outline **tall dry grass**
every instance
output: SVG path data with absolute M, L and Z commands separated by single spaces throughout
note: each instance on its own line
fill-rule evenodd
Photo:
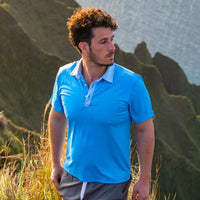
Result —
M 20 162 L 13 161 L 5 162 L 3 169 L 1 169 L 0 174 L 0 199 L 5 200 L 31 200 L 29 199 L 39 200 L 43 199 L 56 200 L 60 199 L 60 198 L 52 184 L 50 180 L 51 168 L 48 139 L 41 136 L 41 142 L 37 150 L 37 153 L 31 155 L 27 152 L 25 152 L 22 158 L 14 158 L 20 160 Z
M 20 156 L 8 156 L 4 164 L 4 166 L 0 171 L 0 199 L 3 200 L 62 200 L 53 185 L 50 179 L 51 173 L 51 167 L 50 146 L 48 134 L 46 120 L 44 116 L 43 123 L 40 138 L 40 143 L 35 148 L 35 153 L 30 153 L 27 147 L 29 145 L 28 142 L 24 141 L 24 154 Z M 158 171 L 159 167 L 157 167 L 157 175 L 154 181 L 151 182 L 151 195 L 148 199 L 155 200 L 161 199 L 160 198 L 158 179 Z M 132 191 L 135 183 L 137 181 L 139 172 L 139 166 L 138 164 L 133 167 L 132 175 L 133 179 L 131 185 L 129 189 L 129 200 L 131 200 Z M 175 197 L 171 198 L 170 195 L 164 198 L 166 199 L 164 200 L 175 199 Z M 62 161 L 64 163 L 65 156 L 63 152 Z M 12 161 L 7 161 L 12 158 Z

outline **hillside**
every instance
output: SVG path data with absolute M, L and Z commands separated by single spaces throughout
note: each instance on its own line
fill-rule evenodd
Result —
M 79 56 L 75 49 L 72 48 L 68 39 L 68 33 L 66 27 L 66 21 L 68 17 L 70 17 L 75 8 L 79 5 L 73 0 L 41 0 L 43 1 L 35 0 L 21 0 L 19 1 L 7 0 L 5 1 L 9 6 L 9 11 L 20 24 L 22 24 L 23 28 L 30 38 L 36 42 L 42 49 L 50 54 L 54 55 L 68 62 L 72 61 L 74 58 L 78 58 Z
M 178 63 L 174 61 L 168 57 L 163 55 L 159 53 L 156 53 L 153 59 L 153 64 L 156 65 L 160 72 L 162 77 L 162 80 L 166 89 L 169 94 L 179 95 L 186 96 L 192 101 L 194 108 L 197 114 L 200 114 L 200 86 L 198 86 L 194 84 L 190 84 L 186 76 L 181 68 Z
M 22 140 L 18 139 L 12 132 L 8 131 L 8 122 L 6 118 L 4 117 L 2 112 L 0 112 L 0 156 L 2 157 L 6 156 L 7 155 L 15 155 L 23 151 L 23 145 Z M 0 168 L 2 167 L 5 160 L 3 157 L 2 159 L 0 159 Z
M 159 183 L 161 184 L 161 190 L 164 189 L 165 193 L 169 192 L 178 194 L 177 195 L 176 199 L 190 199 L 190 195 L 192 195 L 193 199 L 199 199 L 200 193 L 199 195 L 198 187 L 200 179 L 200 161 L 199 157 L 200 149 L 200 137 L 199 133 L 200 127 L 200 117 L 196 113 L 193 105 L 192 100 L 178 92 L 178 95 L 169 95 L 166 90 L 163 78 L 167 72 L 166 72 L 161 75 L 158 67 L 154 65 L 145 66 L 142 62 L 138 70 L 133 66 L 134 70 L 142 74 L 149 89 L 152 99 L 154 111 L 156 113 L 154 121 L 156 129 L 156 155 L 161 155 L 161 166 Z M 174 78 L 172 79 L 180 80 L 185 78 L 185 74 L 179 74 L 174 70 L 175 73 L 170 75 Z M 137 52 L 142 46 L 144 54 L 149 55 L 147 50 L 143 44 L 137 46 L 135 52 Z M 166 59 L 160 60 L 161 63 L 168 63 L 172 60 L 160 54 L 159 55 Z M 154 63 L 155 58 L 147 62 Z M 176 87 L 176 83 L 173 81 L 174 87 Z M 178 71 L 182 71 L 179 66 Z M 188 94 L 192 91 L 188 89 Z M 138 56 L 141 62 L 142 58 Z M 199 93 L 196 94 L 198 97 Z M 149 56 L 145 59 L 149 58 Z
M 19 164 L 23 164 L 19 161 L 21 161 L 23 157 L 24 149 L 30 154 L 35 153 L 37 149 L 35 145 L 39 140 L 40 136 L 41 135 L 34 132 L 18 126 L 16 125 L 10 120 L 4 116 L 3 112 L 0 112 L 0 170 L 3 166 L 5 161 L 7 162 L 10 161 L 14 161 Z
M 55 74 L 59 66 L 64 62 L 57 58 L 58 57 L 48 55 L 38 48 L 35 42 L 27 36 L 20 25 L 16 22 L 14 18 L 1 7 L 0 8 L 0 25 L 1 29 L 0 36 L 0 58 L 1 62 L 0 67 L 1 74 L 0 75 L 0 111 L 4 111 L 5 115 L 17 124 L 36 131 L 40 131 L 41 119 L 45 104 L 48 102 L 52 89 L 48 86 L 53 84 Z
M 77 5 L 74 1 L 58 1 L 48 0 L 48 7 L 47 0 L 41 1 L 37 0 L 31 1 L 27 4 L 26 0 L 16 1 L 7 0 L 6 10 L 0 7 L 0 58 L 1 62 L 0 69 L 0 111 L 3 111 L 6 118 L 10 119 L 16 124 L 32 130 L 37 130 L 39 133 L 44 108 L 50 97 L 56 73 L 59 66 L 74 59 L 80 57 L 67 41 L 65 28 L 66 16 L 69 16 Z M 159 182 L 161 189 L 161 196 L 164 194 L 174 193 L 178 194 L 176 199 L 187 200 L 192 196 L 193 199 L 199 199 L 200 169 L 200 160 L 199 156 L 200 150 L 200 137 L 199 133 L 200 127 L 199 106 L 199 102 L 192 97 L 199 95 L 199 86 L 190 85 L 185 78 L 185 75 L 178 64 L 167 57 L 159 53 L 152 58 L 145 44 L 141 43 L 136 48 L 134 53 L 122 51 L 116 44 L 116 62 L 142 75 L 150 93 L 155 114 L 154 120 L 156 133 L 156 145 L 154 165 L 155 167 L 158 157 L 161 157 L 161 165 Z M 172 82 L 164 78 L 169 75 L 174 80 L 184 80 L 174 82 L 174 88 L 168 85 Z M 187 85 L 186 92 L 183 82 Z M 51 30 L 55 26 L 56 31 Z M 56 42 L 52 38 L 57 38 Z M 173 89 L 177 88 L 176 93 Z

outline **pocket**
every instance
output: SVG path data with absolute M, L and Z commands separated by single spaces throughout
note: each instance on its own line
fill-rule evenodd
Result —
M 80 199 L 80 195 L 82 184 L 82 182 L 74 177 L 70 174 L 64 170 L 62 175 L 60 184 L 58 190 L 58 192 L 63 199 L 63 200 L 67 200 L 76 199 L 76 200 Z
M 128 181 L 121 183 L 121 190 L 122 192 L 123 200 L 126 200 L 128 196 L 128 193 L 129 187 L 131 183 L 132 178 L 131 177 Z
M 58 188 L 58 192 L 62 187 L 62 184 L 66 182 L 66 181 L 70 175 L 68 172 L 63 169 L 62 175 L 61 176 L 60 183 Z

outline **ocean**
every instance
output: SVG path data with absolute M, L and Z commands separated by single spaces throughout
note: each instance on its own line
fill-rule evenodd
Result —
M 133 52 L 137 44 L 144 40 L 152 56 L 157 52 L 159 52 L 171 58 L 177 62 L 184 71 L 190 83 L 200 85 L 200 0 L 169 0 L 165 1 L 155 0 L 103 0 L 99 1 L 87 0 L 76 0 L 83 8 L 94 7 L 102 8 L 114 16 L 119 25 L 119 27 L 115 35 L 115 41 L 120 47 L 122 49 L 126 51 Z

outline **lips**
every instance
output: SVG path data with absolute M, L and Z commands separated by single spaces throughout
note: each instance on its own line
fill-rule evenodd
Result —
M 110 58 L 114 58 L 114 52 L 112 52 L 108 54 L 107 55 L 106 57 Z

